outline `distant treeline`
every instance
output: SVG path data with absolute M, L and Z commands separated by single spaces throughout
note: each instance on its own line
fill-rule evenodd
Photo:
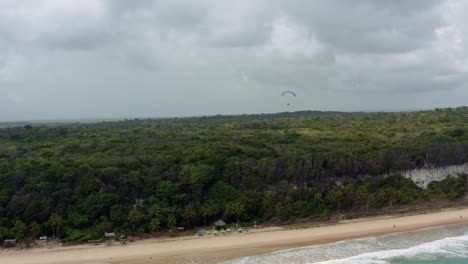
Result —
M 397 172 L 429 166 L 442 166 L 468 163 L 468 107 L 415 112 L 385 113 L 300 112 L 275 114 L 159 119 L 142 119 L 84 124 L 44 125 L 25 124 L 21 126 L 0 129 L 0 239 L 13 238 L 27 242 L 44 234 L 75 241 L 100 238 L 107 231 L 136 234 L 173 230 L 178 226 L 190 228 L 207 225 L 220 218 L 228 222 L 285 222 L 300 219 L 326 219 L 335 214 L 353 212 L 411 204 L 463 198 L 466 192 L 466 175 L 450 177 L 443 181 L 431 183 L 426 190 L 420 189 L 412 182 L 399 176 Z M 384 178 L 382 174 L 395 175 Z

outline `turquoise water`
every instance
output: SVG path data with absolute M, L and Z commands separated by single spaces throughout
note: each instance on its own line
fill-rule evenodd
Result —
M 330 244 L 276 252 L 269 254 L 243 258 L 223 263 L 226 264 L 310 264 L 314 263 L 319 264 L 426 264 L 468 264 L 468 226 L 460 226 L 458 227 L 452 227 L 433 229 L 417 232 L 346 241 Z

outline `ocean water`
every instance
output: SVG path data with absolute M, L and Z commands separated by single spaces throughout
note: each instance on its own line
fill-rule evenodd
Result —
M 468 264 L 468 226 L 458 226 L 432 229 L 416 232 L 383 236 L 345 241 L 324 245 L 301 248 L 276 252 L 257 256 L 242 258 L 222 263 L 225 264 L 307 264 L 311 263 L 324 264 L 463 264 Z

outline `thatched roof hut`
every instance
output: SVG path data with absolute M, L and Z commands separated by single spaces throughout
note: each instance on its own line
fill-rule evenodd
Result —
M 220 230 L 218 229 L 224 229 L 226 227 L 226 223 L 224 221 L 220 220 L 219 220 L 214 223 L 214 224 L 216 228 L 216 229 Z
M 218 227 L 219 225 L 219 227 L 223 227 L 227 225 L 226 224 L 224 221 L 221 220 L 219 220 L 215 222 L 214 225 Z

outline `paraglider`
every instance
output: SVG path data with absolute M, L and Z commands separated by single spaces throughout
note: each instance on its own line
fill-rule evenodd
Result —
M 282 95 L 283 97 L 288 96 L 296 97 L 296 93 L 295 93 L 291 91 L 285 91 L 281 93 L 283 94 Z M 290 102 L 289 103 L 288 101 L 287 106 L 290 106 Z
M 282 97 L 285 97 L 287 100 L 287 107 L 289 108 L 291 104 L 290 100 L 292 100 L 292 98 L 296 98 L 297 96 L 295 92 L 288 90 L 282 92 Z M 288 133 L 289 131 L 291 121 L 290 118 L 286 118 L 286 128 L 285 132 Z

